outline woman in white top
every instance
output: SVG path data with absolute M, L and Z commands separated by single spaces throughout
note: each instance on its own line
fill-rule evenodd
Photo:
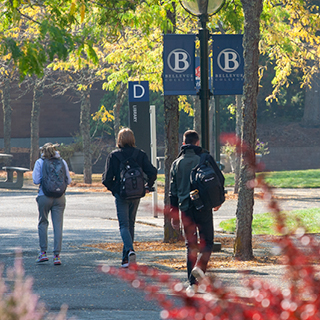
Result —
M 44 262 L 49 260 L 46 253 L 48 245 L 48 226 L 49 224 L 48 217 L 50 210 L 54 233 L 54 240 L 53 261 L 54 265 L 61 265 L 60 255 L 62 243 L 63 217 L 65 206 L 66 204 L 65 193 L 58 197 L 53 197 L 45 195 L 42 185 L 43 185 L 43 167 L 45 159 L 58 159 L 62 161 L 64 169 L 65 183 L 68 186 L 71 182 L 70 174 L 67 163 L 60 156 L 59 152 L 56 150 L 57 144 L 47 143 L 40 149 L 41 151 L 41 157 L 36 161 L 33 172 L 33 180 L 34 184 L 40 184 L 39 191 L 36 199 L 38 206 L 39 213 L 38 228 L 40 251 L 38 258 L 36 260 L 37 263 Z

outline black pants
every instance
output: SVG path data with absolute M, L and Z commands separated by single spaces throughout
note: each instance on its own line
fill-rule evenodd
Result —
M 214 231 L 212 210 L 202 210 L 198 211 L 192 205 L 189 209 L 182 213 L 182 220 L 184 228 L 186 242 L 187 254 L 187 271 L 188 277 L 190 284 L 195 284 L 196 280 L 191 274 L 192 269 L 196 265 L 202 269 L 205 273 L 211 254 L 213 245 Z M 199 233 L 200 242 L 198 245 L 198 235 L 197 230 Z

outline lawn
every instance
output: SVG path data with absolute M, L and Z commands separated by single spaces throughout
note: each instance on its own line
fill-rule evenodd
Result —
M 308 170 L 286 171 L 268 172 L 264 173 L 266 176 L 266 180 L 271 186 L 279 188 L 320 188 L 320 169 L 314 169 L 312 170 Z M 228 174 L 224 174 L 225 180 L 225 186 L 230 186 L 228 187 L 234 186 L 234 174 L 230 173 L 226 173 Z M 163 174 L 158 175 L 158 183 L 163 186 L 165 181 Z M 257 173 L 258 175 L 263 173 Z
M 320 208 L 308 208 L 310 209 L 297 210 L 288 212 L 284 212 L 287 218 L 286 225 L 289 230 L 294 230 L 299 227 L 303 227 L 307 233 L 320 233 Z M 277 235 L 276 231 L 274 227 L 276 223 L 271 213 L 264 213 L 262 214 L 257 214 L 253 215 L 252 230 L 252 234 L 266 234 Z M 236 226 L 236 217 L 231 219 L 227 220 L 220 223 L 221 228 L 228 232 L 235 232 Z

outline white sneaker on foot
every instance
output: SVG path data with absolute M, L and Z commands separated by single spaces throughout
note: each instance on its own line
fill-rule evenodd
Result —
M 131 264 L 135 264 L 136 262 L 136 253 L 134 251 L 130 251 L 128 255 L 129 265 Z
M 198 282 L 199 282 L 205 278 L 205 274 L 202 269 L 201 269 L 198 267 L 194 267 L 191 272 L 191 274 L 195 277 Z
M 198 289 L 196 284 L 190 284 L 186 289 L 187 296 L 188 295 L 195 295 L 193 294 L 197 293 Z

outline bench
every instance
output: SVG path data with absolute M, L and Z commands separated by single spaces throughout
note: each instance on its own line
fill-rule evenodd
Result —
M 30 170 L 26 168 L 16 167 L 11 167 L 5 166 L 7 167 L 2 167 L 3 170 L 6 171 L 7 175 L 7 179 L 4 181 L 0 181 L 0 188 L 15 189 L 21 189 L 23 185 L 23 174 L 28 171 L 30 171 Z M 15 182 L 13 180 L 13 175 L 15 171 L 17 174 L 17 178 Z

